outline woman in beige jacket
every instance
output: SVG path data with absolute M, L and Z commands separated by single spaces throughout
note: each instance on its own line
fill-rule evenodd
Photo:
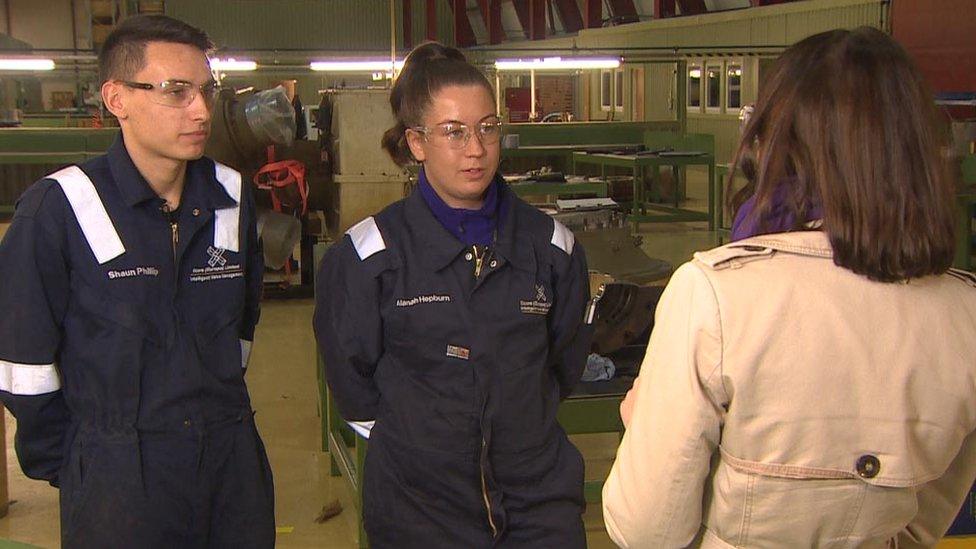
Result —
M 976 474 L 976 278 L 949 268 L 953 255 L 953 186 L 942 158 L 932 99 L 904 51 L 880 30 L 831 31 L 808 38 L 785 52 L 764 84 L 735 163 L 752 162 L 754 176 L 732 202 L 738 211 L 736 232 L 753 236 L 701 254 L 677 270 L 662 298 L 640 377 L 620 409 L 627 429 L 602 495 L 608 533 L 622 547 L 800 548 L 805 547 L 917 547 L 934 545 L 951 524 Z

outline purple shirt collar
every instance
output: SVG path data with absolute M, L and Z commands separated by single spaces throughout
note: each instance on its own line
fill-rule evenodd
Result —
M 418 186 L 421 194 L 434 216 L 446 230 L 465 245 L 489 246 L 493 244 L 501 209 L 501 194 L 498 188 L 502 180 L 496 177 L 488 187 L 482 207 L 477 210 L 458 208 L 453 208 L 445 203 L 439 196 L 426 178 L 425 172 L 422 167 L 419 174 Z

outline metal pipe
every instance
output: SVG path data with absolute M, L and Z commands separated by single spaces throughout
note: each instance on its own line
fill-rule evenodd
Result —
M 495 90 L 496 110 L 496 114 L 501 114 L 501 96 L 500 98 L 501 91 L 500 76 L 498 70 L 495 73 Z
M 530 99 L 531 102 L 530 107 L 530 120 L 535 121 L 537 116 L 536 107 L 536 79 L 535 70 L 530 70 L 530 90 L 531 88 Z
M 12 26 L 11 9 L 10 4 L 11 0 L 4 0 L 5 10 L 6 34 L 12 37 Z
M 391 84 L 397 78 L 396 65 L 396 28 L 395 5 L 396 0 L 389 0 L 390 12 L 391 43 L 390 52 L 391 73 L 392 75 Z

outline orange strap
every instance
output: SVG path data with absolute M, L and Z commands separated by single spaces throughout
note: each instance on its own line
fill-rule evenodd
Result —
M 307 214 L 308 200 L 308 187 L 305 178 L 306 168 L 304 164 L 296 160 L 290 160 L 275 161 L 275 155 L 274 146 L 269 146 L 267 151 L 268 163 L 261 167 L 254 177 L 253 182 L 258 189 L 268 190 L 271 197 L 273 208 L 276 212 L 282 212 L 283 206 L 288 207 L 292 214 L 303 215 Z M 287 197 L 283 198 L 285 189 L 295 185 L 301 204 L 292 204 Z M 285 262 L 285 285 L 289 285 L 291 273 L 290 259 Z

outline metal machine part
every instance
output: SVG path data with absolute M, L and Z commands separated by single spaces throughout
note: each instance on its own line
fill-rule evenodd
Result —
M 596 305 L 594 323 L 594 337 L 591 351 L 605 356 L 631 344 L 646 345 L 654 320 L 654 312 L 664 288 L 660 286 L 639 286 L 635 284 L 623 282 L 601 282 L 595 294 Z
M 278 87 L 255 93 L 247 92 L 239 94 L 232 89 L 221 89 L 214 109 L 211 136 L 206 152 L 207 156 L 233 167 L 246 174 L 255 170 L 266 162 L 265 148 L 273 144 L 289 147 L 294 142 L 295 128 L 294 111 L 287 99 L 284 88 Z

